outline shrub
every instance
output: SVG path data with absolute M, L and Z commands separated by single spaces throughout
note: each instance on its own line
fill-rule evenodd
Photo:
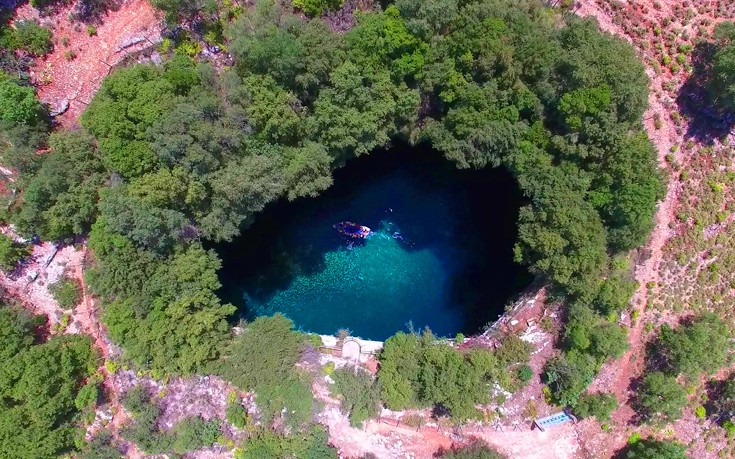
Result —
M 50 286 L 50 291 L 62 309 L 70 309 L 77 305 L 80 302 L 82 294 L 81 287 L 76 279 L 64 278 Z
M 333 393 L 342 397 L 342 401 L 341 408 L 344 413 L 349 415 L 350 423 L 354 426 L 359 426 L 366 420 L 376 417 L 379 411 L 380 399 L 380 391 L 376 382 L 370 374 L 363 370 L 359 369 L 354 370 L 347 368 L 341 368 L 334 371 L 331 377 L 335 383 L 332 388 Z
M 242 401 L 238 398 L 234 402 L 229 404 L 226 411 L 226 418 L 228 422 L 237 428 L 241 429 L 246 426 L 247 416 L 247 411 L 242 405 Z
M 97 34 L 97 29 L 93 26 L 92 25 L 88 25 L 86 29 L 87 33 L 90 37 L 92 36 L 96 36 Z
M 661 372 L 655 372 L 647 374 L 642 383 L 642 386 L 638 393 L 637 406 L 636 411 L 642 416 L 644 420 L 651 422 L 670 422 L 680 418 L 684 407 L 687 403 L 687 395 L 685 389 L 677 382 L 675 377 L 667 375 Z
M 33 88 L 21 85 L 9 78 L 4 78 L 0 73 L 0 121 L 19 124 L 34 125 L 38 124 L 42 121 L 44 110 L 42 106 L 35 96 L 35 92 Z
M 668 373 L 675 375 L 683 373 L 689 376 L 699 376 L 702 372 L 712 373 L 725 364 L 730 346 L 731 331 L 721 318 L 708 312 L 674 329 L 664 325 L 657 341 L 653 358 L 662 360 Z
M 590 417 L 594 417 L 601 422 L 609 421 L 612 412 L 617 408 L 618 404 L 616 397 L 612 394 L 598 393 L 600 394 L 583 394 L 574 408 L 574 413 L 583 418 Z
M 197 450 L 206 447 L 211 446 L 216 442 L 220 435 L 220 421 L 216 419 L 207 421 L 202 418 L 197 416 L 183 420 L 179 423 L 167 434 L 173 436 L 172 449 L 174 453 L 179 454 Z
M 476 439 L 466 446 L 454 447 L 449 450 L 440 450 L 436 457 L 443 459 L 508 459 L 508 457 L 491 447 L 482 440 Z
M 526 383 L 532 379 L 534 375 L 532 368 L 528 365 L 522 365 L 518 370 L 517 372 L 517 376 L 520 381 L 525 384 Z
M 620 459 L 688 459 L 686 453 L 686 447 L 678 443 L 667 441 L 661 441 L 650 439 L 636 441 L 635 443 L 630 444 L 616 455 L 615 458 Z
M 294 7 L 302 10 L 307 16 L 314 17 L 321 16 L 326 10 L 337 10 L 342 6 L 343 0 L 293 0 Z
M 93 382 L 89 382 L 81 387 L 75 399 L 75 405 L 79 410 L 83 410 L 87 408 L 93 408 L 95 405 L 99 397 L 99 386 Z
M 12 49 L 21 50 L 36 56 L 43 56 L 52 50 L 52 33 L 49 29 L 42 27 L 36 22 L 32 20 L 15 21 L 14 28 L 6 31 L 7 36 L 5 37 L 6 45 Z
M 7 235 L 0 234 L 0 269 L 7 271 L 12 270 L 18 263 L 21 259 L 27 256 L 32 252 L 30 247 L 16 242 Z

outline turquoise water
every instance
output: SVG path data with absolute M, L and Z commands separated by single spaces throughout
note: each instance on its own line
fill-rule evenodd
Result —
M 331 334 L 344 327 L 362 338 L 384 339 L 400 330 L 431 328 L 437 335 L 452 336 L 458 332 L 472 333 L 499 316 L 506 301 L 531 280 L 526 271 L 511 260 L 520 196 L 512 178 L 500 169 L 476 172 L 458 171 L 431 151 L 402 148 L 374 154 L 370 157 L 353 160 L 335 174 L 335 185 L 318 198 L 279 203 L 267 209 L 236 242 L 217 248 L 223 260 L 223 296 L 237 306 L 245 318 L 282 312 L 305 331 Z M 365 241 L 352 241 L 337 233 L 331 226 L 344 219 L 371 227 L 374 233 Z

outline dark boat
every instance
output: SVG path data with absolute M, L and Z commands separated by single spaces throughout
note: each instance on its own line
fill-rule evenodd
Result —
M 369 227 L 356 224 L 348 221 L 345 221 L 334 224 L 333 226 L 339 233 L 351 238 L 358 239 L 363 239 L 367 237 L 371 234 L 371 230 Z

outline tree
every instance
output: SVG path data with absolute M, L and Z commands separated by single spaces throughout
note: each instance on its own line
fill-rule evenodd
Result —
M 449 450 L 440 450 L 438 457 L 444 459 L 507 459 L 507 456 L 501 453 L 481 440 L 473 440 L 469 445 L 458 447 L 454 447 Z
M 725 110 L 730 111 L 735 111 L 735 27 L 732 22 L 723 22 L 716 25 L 714 32 L 714 36 L 717 46 L 717 50 L 712 59 L 712 64 L 710 72 L 711 76 L 709 87 L 709 95 L 716 105 Z
M 342 401 L 341 408 L 344 413 L 349 415 L 350 423 L 354 426 L 359 426 L 366 420 L 377 416 L 380 403 L 380 391 L 378 386 L 370 374 L 362 370 L 358 370 L 354 371 L 347 368 L 336 369 L 330 376 L 335 381 L 331 391 L 342 397 Z
M 42 123 L 45 112 L 42 106 L 35 96 L 35 92 L 32 87 L 22 86 L 11 79 L 0 75 L 0 121 L 18 124 L 25 124 L 32 125 Z
M 461 351 L 439 342 L 428 332 L 421 335 L 398 333 L 387 340 L 379 356 L 380 368 L 378 375 L 381 388 L 381 397 L 390 409 L 402 409 L 421 406 L 440 406 L 449 411 L 452 417 L 458 420 L 472 419 L 478 415 L 475 405 L 487 402 L 489 394 L 488 389 L 490 385 L 497 382 L 505 384 L 511 379 L 507 368 L 526 361 L 508 361 L 509 356 L 528 357 L 527 350 L 510 339 L 505 353 L 495 353 L 483 348 L 477 348 L 466 351 Z
M 417 115 L 419 96 L 417 92 L 403 85 L 395 86 L 386 72 L 370 72 L 348 61 L 332 72 L 330 79 L 331 86 L 322 90 L 314 104 L 314 112 L 307 122 L 308 132 L 314 132 L 313 140 L 324 145 L 332 156 L 341 160 L 366 153 L 385 144 L 405 126 L 411 125 Z
M 682 373 L 693 377 L 705 373 L 713 373 L 725 364 L 730 346 L 730 339 L 731 331 L 722 319 L 710 312 L 697 317 L 675 329 L 665 325 L 662 329 L 656 344 L 655 358 L 662 360 L 668 373 L 675 375 Z
M 549 386 L 556 401 L 563 406 L 569 405 L 576 406 L 580 395 L 587 387 L 591 382 L 594 376 L 596 368 L 595 359 L 589 355 L 574 349 L 563 355 L 552 358 L 545 366 L 543 377 L 545 383 Z
M 0 354 L 5 356 L 0 363 L 0 456 L 21 459 L 52 459 L 74 450 L 74 438 L 83 431 L 79 429 L 78 412 L 75 401 L 83 381 L 90 377 L 97 367 L 97 359 L 89 339 L 80 335 L 63 335 L 55 337 L 44 343 L 34 344 L 30 319 L 3 306 L 0 310 L 0 322 L 3 326 L 0 335 Z
M 44 154 L 37 172 L 23 174 L 23 181 L 27 182 L 24 193 L 24 203 L 19 212 L 11 217 L 20 231 L 30 234 L 36 234 L 46 239 L 60 239 L 87 232 L 97 215 L 97 204 L 100 198 L 99 191 L 106 181 L 108 176 L 100 160 L 93 139 L 85 131 L 61 131 L 52 134 L 49 138 L 50 152 Z
M 675 442 L 667 441 L 662 441 L 650 439 L 640 440 L 628 446 L 618 453 L 615 457 L 619 459 L 688 459 L 685 446 Z
M 31 254 L 31 247 L 29 246 L 18 243 L 8 236 L 0 233 L 0 270 L 9 271 L 15 268 L 20 260 Z
M 4 41 L 5 45 L 16 50 L 21 50 L 33 55 L 42 56 L 50 52 L 53 46 L 51 42 L 52 32 L 48 29 L 39 25 L 36 21 L 30 20 L 22 20 L 14 22 L 14 28 L 7 30 L 5 37 L 0 38 L 0 42 Z
M 593 394 L 583 394 L 574 408 L 574 413 L 580 417 L 584 418 L 589 417 L 594 417 L 601 422 L 606 422 L 610 420 L 611 413 L 618 407 L 618 401 L 614 394 L 608 393 L 597 393 Z
M 214 365 L 214 371 L 237 386 L 244 390 L 258 390 L 262 388 L 279 384 L 293 375 L 294 364 L 298 361 L 305 342 L 301 334 L 293 330 L 293 322 L 281 314 L 276 314 L 271 317 L 259 317 L 245 327 L 223 351 L 221 360 Z
M 666 375 L 661 372 L 653 372 L 646 375 L 642 382 L 642 385 L 638 393 L 637 403 L 638 407 L 637 411 L 647 422 L 658 422 L 665 423 L 674 421 L 680 418 L 682 414 L 682 410 L 687 402 L 686 390 L 677 383 L 676 378 Z

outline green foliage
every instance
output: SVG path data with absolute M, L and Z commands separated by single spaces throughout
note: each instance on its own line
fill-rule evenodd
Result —
M 341 408 L 344 413 L 349 415 L 350 423 L 354 426 L 360 426 L 366 420 L 376 417 L 379 413 L 380 397 L 380 390 L 376 382 L 370 374 L 363 370 L 357 369 L 341 368 L 334 371 L 331 376 L 335 383 L 332 389 L 333 393 L 342 397 L 342 401 Z
M 98 156 L 98 152 L 91 137 L 83 131 L 60 131 L 51 135 L 49 139 L 50 152 L 43 155 L 38 169 L 32 174 L 21 175 L 25 183 L 24 204 L 18 213 L 10 217 L 22 233 L 36 234 L 46 239 L 60 239 L 87 232 L 97 215 L 97 203 L 99 199 L 99 190 L 105 183 L 108 176 Z
M 134 421 L 122 429 L 122 433 L 125 438 L 135 443 L 144 451 L 150 454 L 167 454 L 174 453 L 179 455 L 213 445 L 220 436 L 220 421 L 216 419 L 208 421 L 200 417 L 186 418 L 175 425 L 172 429 L 165 431 L 157 429 L 157 419 L 160 414 L 160 407 L 152 400 L 143 387 L 139 385 L 129 390 L 123 398 L 123 404 L 126 410 L 132 414 Z
M 304 336 L 293 330 L 293 322 L 281 314 L 277 314 L 271 317 L 259 317 L 245 327 L 242 332 L 233 339 L 222 353 L 222 358 L 214 366 L 217 373 L 243 390 L 258 390 L 281 383 L 292 375 L 294 365 L 298 360 L 304 345 Z
M 437 457 L 444 459 L 507 459 L 507 456 L 499 452 L 481 440 L 473 440 L 470 444 L 460 447 L 455 447 L 449 450 L 442 450 Z
M 328 435 L 322 426 L 313 426 L 305 431 L 288 435 L 282 435 L 270 429 L 261 429 L 245 441 L 242 447 L 235 452 L 235 459 L 277 459 L 284 458 L 307 459 L 338 459 L 337 451 L 328 444 Z
M 589 417 L 594 417 L 601 422 L 606 422 L 610 420 L 611 414 L 618 406 L 617 398 L 613 394 L 607 393 L 597 393 L 593 394 L 583 394 L 574 408 L 574 413 L 580 417 L 584 418 Z
M 55 337 L 44 343 L 35 345 L 31 331 L 32 319 L 3 306 L 0 310 L 0 366 L 0 457 L 25 459 L 52 459 L 74 450 L 74 438 L 82 433 L 75 398 L 85 397 L 80 389 L 81 383 L 91 375 L 97 365 L 96 356 L 88 338 L 78 335 L 64 335 Z
M 714 314 L 707 313 L 697 317 L 690 322 L 673 329 L 665 325 L 662 329 L 657 341 L 653 358 L 662 360 L 668 373 L 675 375 L 682 373 L 695 377 L 703 373 L 712 374 L 725 364 L 730 346 L 731 331 L 722 319 Z
M 282 425 L 294 429 L 304 429 L 313 422 L 313 417 L 318 411 L 318 405 L 313 398 L 310 378 L 306 375 L 292 374 L 282 381 L 258 388 L 256 401 L 266 424 Z
M 344 158 L 368 153 L 378 147 L 387 144 L 391 137 L 399 133 L 399 127 L 416 120 L 419 102 L 419 95 L 417 91 L 410 89 L 403 84 L 397 86 L 391 82 L 390 75 L 384 71 L 372 71 L 348 61 L 335 69 L 330 76 L 330 86 L 322 90 L 314 104 L 313 115 L 307 123 L 307 132 L 313 132 L 313 139 L 324 146 L 333 157 Z
M 242 401 L 238 396 L 237 399 L 228 405 L 226 412 L 226 417 L 227 421 L 235 427 L 241 429 L 246 426 L 247 418 L 247 411 L 242 404 Z
M 675 442 L 647 439 L 638 441 L 628 446 L 618 453 L 615 457 L 621 459 L 687 459 L 686 450 L 685 446 Z
M 63 309 L 70 309 L 77 305 L 81 299 L 82 294 L 80 285 L 75 279 L 65 278 L 51 285 L 49 289 L 56 300 Z
M 645 420 L 649 422 L 659 422 L 663 423 L 675 421 L 681 417 L 683 409 L 687 402 L 687 397 L 685 389 L 678 383 L 674 377 L 666 375 L 660 372 L 653 372 L 646 375 L 643 380 L 637 395 L 636 408 L 637 413 Z
M 528 365 L 524 365 L 520 367 L 519 368 L 517 374 L 518 379 L 524 384 L 528 382 L 533 378 L 534 374 L 532 368 Z
M 732 22 L 721 22 L 715 26 L 714 36 L 717 47 L 712 60 L 710 72 L 711 78 L 708 89 L 710 97 L 714 101 L 716 105 L 727 111 L 735 111 L 735 31 L 735 27 Z
M 221 263 L 213 252 L 204 250 L 200 245 L 194 244 L 176 251 L 169 259 L 161 260 L 135 247 L 128 239 L 105 231 L 103 221 L 98 221 L 90 236 L 90 246 L 100 261 L 88 274 L 88 281 L 93 290 L 109 301 L 103 313 L 103 318 L 113 339 L 125 344 L 125 356 L 143 367 L 178 374 L 188 374 L 203 369 L 205 364 L 216 359 L 228 336 L 229 327 L 225 319 L 235 310 L 232 305 L 222 305 L 214 292 L 220 287 L 216 272 Z
M 7 271 L 14 269 L 20 260 L 31 254 L 31 246 L 21 244 L 16 242 L 10 237 L 0 233 L 0 269 Z
M 338 10 L 342 4 L 342 0 L 293 0 L 294 7 L 303 10 L 309 17 L 317 17 L 322 15 L 326 10 Z
M 192 417 L 184 420 L 179 423 L 168 433 L 174 437 L 172 449 L 174 453 L 179 454 L 197 450 L 203 447 L 207 447 L 212 445 L 216 442 L 220 435 L 220 424 L 219 420 L 207 421 L 200 417 Z
M 555 357 L 548 361 L 545 367 L 543 377 L 544 381 L 550 388 L 553 394 L 554 400 L 561 406 L 576 405 L 581 394 L 591 382 L 594 376 L 596 368 L 596 363 L 594 357 L 574 349 L 561 356 Z
M 86 442 L 85 446 L 79 455 L 79 459 L 122 459 L 123 456 L 117 446 L 113 443 L 112 434 L 106 430 L 102 430 L 93 437 L 90 441 Z
M 379 379 L 381 386 L 381 397 L 389 408 L 397 410 L 420 406 L 440 405 L 449 410 L 453 417 L 459 420 L 473 418 L 478 414 L 474 405 L 487 402 L 489 394 L 489 385 L 497 381 L 508 378 L 505 365 L 524 362 L 508 362 L 485 348 L 476 348 L 465 352 L 437 342 L 433 336 L 426 333 L 420 336 L 413 334 L 397 333 L 386 341 L 379 357 L 380 363 Z M 518 355 L 517 351 L 501 355 L 505 359 L 510 355 Z
M 23 124 L 32 125 L 41 123 L 44 114 L 44 110 L 42 106 L 35 96 L 35 92 L 32 87 L 22 86 L 16 82 L 9 78 L 4 78 L 0 77 L 0 121 L 16 124 Z
M 52 47 L 51 39 L 53 34 L 49 29 L 40 26 L 36 21 L 30 20 L 20 20 L 15 22 L 13 28 L 6 28 L 0 36 L 0 44 L 8 48 L 15 50 L 20 50 L 35 56 L 42 56 L 51 51 Z
M 248 338 L 248 330 L 228 345 L 227 318 L 235 309 L 216 298 L 218 257 L 202 248 L 202 243 L 232 240 L 271 201 L 317 195 L 332 184 L 332 170 L 351 158 L 387 146 L 392 140 L 427 141 L 459 167 L 505 166 L 516 176 L 528 203 L 520 210 L 515 256 L 578 306 L 563 337 L 570 352 L 549 364 L 550 386 L 561 403 L 574 403 L 602 361 L 625 351 L 625 329 L 605 320 L 625 308 L 634 285 L 628 274 L 611 269 L 611 257 L 644 241 L 651 228 L 655 204 L 664 192 L 654 149 L 641 130 L 640 118 L 646 106 L 648 85 L 643 68 L 629 44 L 600 33 L 595 21 L 560 15 L 535 0 L 481 0 L 470 2 L 400 0 L 383 11 L 360 12 L 350 32 L 336 33 L 321 19 L 306 20 L 279 2 L 265 0 L 219 17 L 216 3 L 197 0 L 155 0 L 170 24 L 197 17 L 206 32 L 223 32 L 236 65 L 222 71 L 192 61 L 199 43 L 183 36 L 172 59 L 162 66 L 138 65 L 116 71 L 105 80 L 80 121 L 86 131 L 53 135 L 51 153 L 39 158 L 34 149 L 45 145 L 43 111 L 31 89 L 0 76 L 0 152 L 4 163 L 20 169 L 25 199 L 10 219 L 21 231 L 55 239 L 89 231 L 96 264 L 88 273 L 90 286 L 103 300 L 103 319 L 128 360 L 143 368 L 186 375 L 214 364 L 224 377 L 258 392 L 280 390 L 277 399 L 298 399 L 300 378 L 287 370 L 299 355 L 290 326 L 278 328 L 286 342 Z M 461 420 L 475 416 L 474 404 L 487 399 L 487 384 L 516 385 L 517 363 L 527 358 L 527 344 L 510 340 L 494 353 L 479 350 L 459 351 L 431 344 L 428 338 L 396 337 L 384 355 L 381 392 L 391 407 L 441 404 Z M 338 8 L 331 1 L 311 0 L 299 4 L 309 14 L 320 14 L 324 8 Z M 284 360 L 265 362 L 258 354 Z
M 75 405 L 78 410 L 84 410 L 90 408 L 94 408 L 99 398 L 100 393 L 98 385 L 94 382 L 89 382 L 80 388 L 75 399 Z

